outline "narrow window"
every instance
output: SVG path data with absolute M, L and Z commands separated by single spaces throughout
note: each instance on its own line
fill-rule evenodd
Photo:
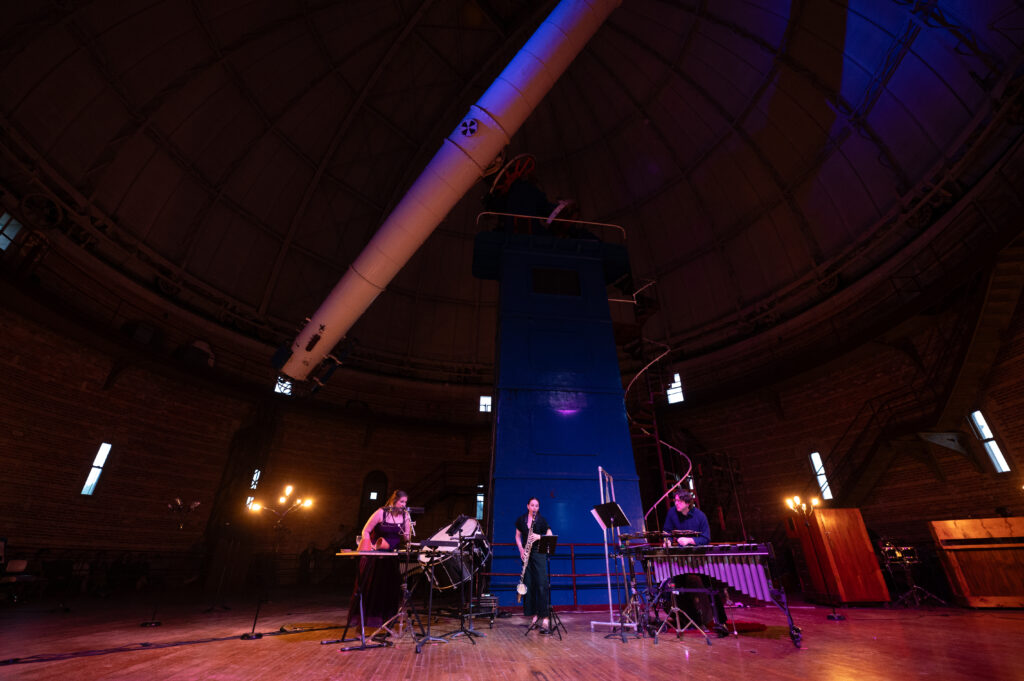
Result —
M 102 443 L 94 459 L 94 461 L 81 492 L 82 495 L 92 495 L 94 491 L 99 478 L 108 455 L 112 446 L 108 443 Z
M 684 401 L 680 375 L 675 372 L 673 382 L 668 387 L 666 394 L 668 403 L 672 404 Z
M 480 396 L 479 407 L 479 412 L 492 412 L 492 396 Z
M 484 494 L 478 493 L 476 496 L 476 520 L 483 520 L 484 498 Z
M 250 484 L 250 490 L 256 490 L 258 486 L 261 473 L 261 469 L 255 468 L 252 476 Z M 248 496 L 245 503 L 246 507 L 251 509 L 255 496 Z
M 995 436 L 988 425 L 981 411 L 971 412 L 970 419 L 975 430 L 977 437 L 981 440 L 988 455 L 997 473 L 1005 473 L 1010 472 L 1010 468 L 999 446 L 995 440 Z
M 0 251 L 5 251 L 11 244 L 18 233 L 21 229 L 22 225 L 8 213 L 4 212 L 0 217 Z
M 821 453 L 815 451 L 810 454 L 810 461 L 820 489 L 823 499 L 828 500 L 834 499 L 833 497 L 820 454 Z

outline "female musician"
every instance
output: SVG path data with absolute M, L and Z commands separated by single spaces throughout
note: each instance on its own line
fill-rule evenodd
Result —
M 357 596 L 361 594 L 365 619 L 362 625 L 378 627 L 397 612 L 401 598 L 401 576 L 397 556 L 366 556 L 360 558 L 359 573 L 355 590 L 350 606 L 350 621 L 359 619 L 359 600 Z M 389 498 L 385 506 L 374 511 L 364 526 L 358 547 L 358 551 L 396 551 L 403 541 L 408 541 L 411 535 L 411 521 L 407 510 L 408 496 L 403 490 L 395 490 Z
M 538 617 L 542 618 L 540 633 L 545 634 L 551 633 L 549 620 L 550 608 L 550 589 L 547 556 L 532 550 L 527 558 L 526 545 L 539 539 L 541 535 L 553 535 L 552 531 L 546 519 L 539 514 L 539 501 L 535 496 L 528 500 L 527 512 L 517 519 L 515 525 L 516 530 L 515 537 L 521 558 L 526 566 L 523 581 L 527 589 L 523 599 L 524 615 L 532 617 L 531 624 L 536 624 Z

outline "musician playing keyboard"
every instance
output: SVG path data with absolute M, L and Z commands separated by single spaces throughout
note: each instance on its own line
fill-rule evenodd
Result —
M 358 579 L 350 605 L 350 621 L 359 621 L 359 596 L 363 598 L 364 625 L 368 627 L 378 627 L 397 612 L 401 598 L 401 578 L 398 556 L 391 555 L 384 557 L 360 557 Z M 365 524 L 358 546 L 359 551 L 371 552 L 375 551 L 390 552 L 397 550 L 402 543 L 409 540 L 412 528 L 408 508 L 408 496 L 403 490 L 395 490 L 384 506 L 375 510 Z
M 682 547 L 707 545 L 710 541 L 710 531 L 707 517 L 695 504 L 695 497 L 691 491 L 678 491 L 673 494 L 674 508 L 669 508 L 663 528 L 667 533 L 675 530 L 687 532 L 689 536 L 682 536 L 675 538 L 677 544 Z M 707 620 L 713 617 L 714 621 L 713 629 L 720 637 L 729 634 L 724 626 L 727 618 L 724 608 L 724 594 L 716 598 L 714 612 L 710 606 L 710 598 L 702 594 L 687 594 L 681 607 L 697 622 L 707 627 Z M 685 588 L 711 587 L 710 579 L 704 575 L 684 574 L 674 578 L 676 586 Z

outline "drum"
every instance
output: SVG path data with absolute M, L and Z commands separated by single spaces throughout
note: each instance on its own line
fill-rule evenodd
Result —
M 433 588 L 444 591 L 455 588 L 471 579 L 490 557 L 491 550 L 478 521 L 473 518 L 460 518 L 438 531 L 429 540 L 422 542 L 426 549 L 419 555 L 419 560 Z M 463 541 L 462 552 L 458 546 L 460 534 Z M 430 547 L 434 541 L 442 545 Z

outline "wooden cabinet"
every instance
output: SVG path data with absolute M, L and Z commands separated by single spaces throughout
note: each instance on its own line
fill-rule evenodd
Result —
M 955 597 L 960 604 L 970 607 L 1024 607 L 1024 517 L 1003 518 L 992 518 L 931 521 L 930 528 L 939 549 L 939 554 Z
M 820 602 L 833 604 L 889 602 L 890 596 L 859 509 L 829 508 L 818 508 L 803 516 L 794 513 L 786 518 L 787 534 L 794 544 L 798 566 L 805 598 Z

